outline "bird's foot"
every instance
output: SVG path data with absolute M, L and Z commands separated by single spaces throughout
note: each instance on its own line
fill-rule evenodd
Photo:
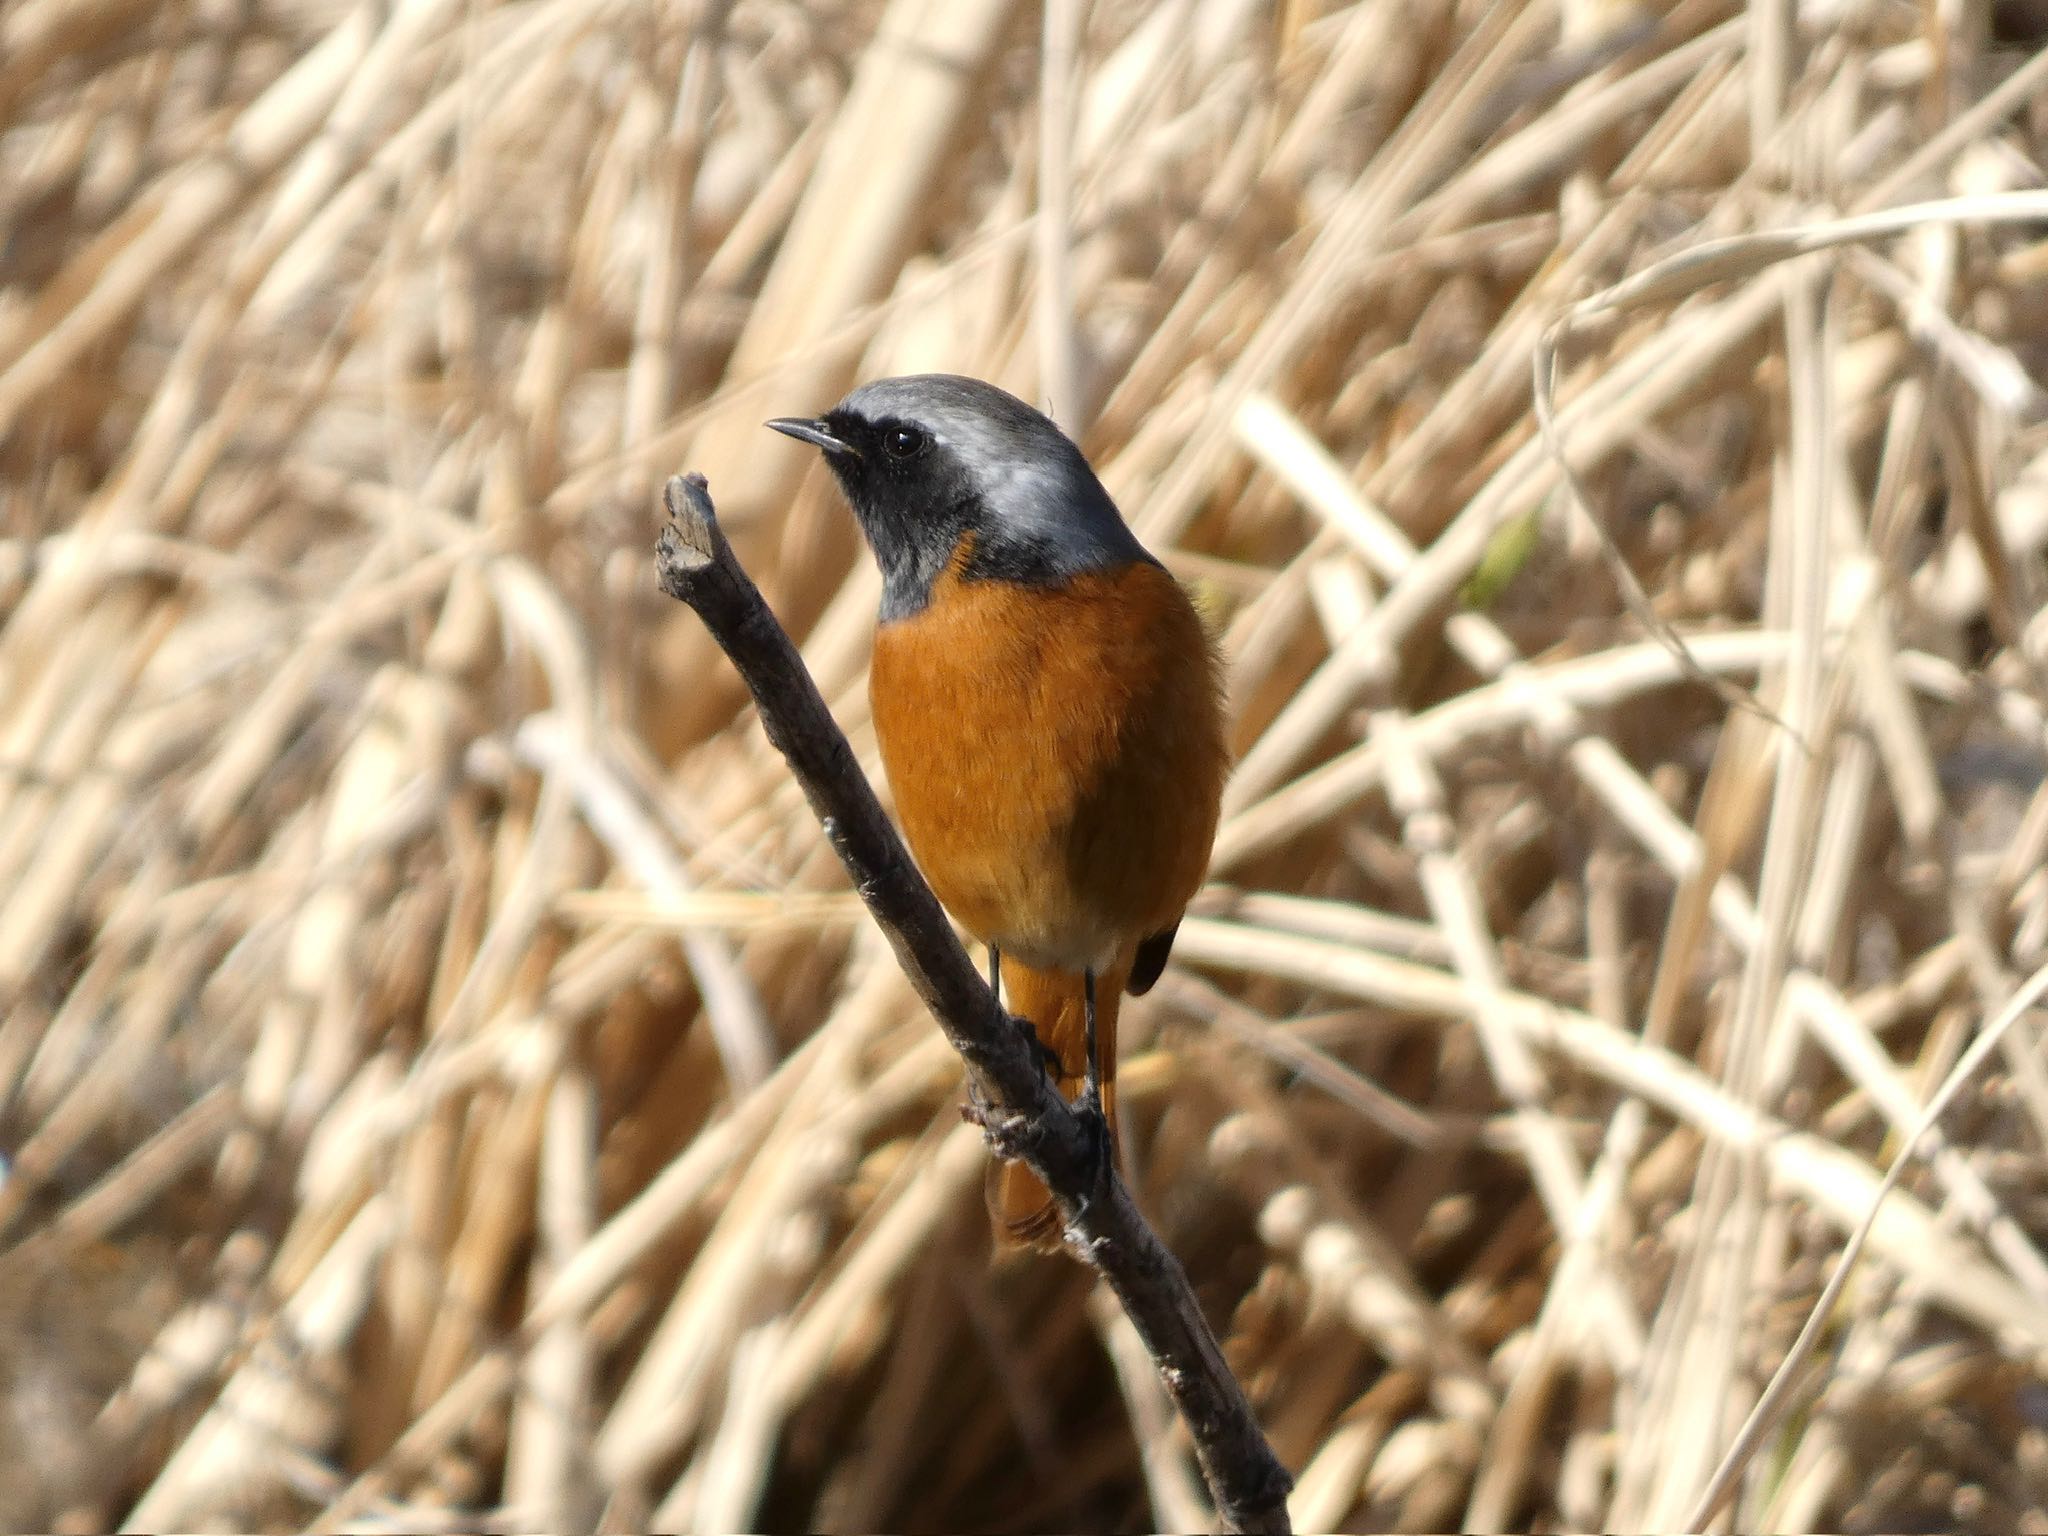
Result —
M 1011 1023 L 1023 1038 L 1027 1047 L 1035 1053 L 1047 1077 L 1057 1084 L 1061 1074 L 1063 1063 L 1058 1053 L 1038 1036 L 1031 1020 L 1020 1015 L 1010 1015 Z
M 966 1082 L 966 1100 L 958 1108 L 963 1121 L 989 1131 L 993 1115 L 993 1107 L 971 1075 Z
M 1101 1192 L 1108 1188 L 1114 1173 L 1114 1142 L 1098 1086 L 1090 1081 L 1073 1104 L 1073 1108 L 1092 1144 L 1093 1170 L 1090 1189 Z
M 1015 1116 L 992 1102 L 971 1074 L 966 1085 L 966 1101 L 959 1108 L 963 1121 L 982 1129 L 991 1146 L 1000 1154 L 1014 1159 L 1017 1155 L 1014 1149 L 1016 1137 L 1010 1128 L 1017 1123 Z M 1038 1059 L 1048 1079 L 1057 1085 L 1061 1067 L 1060 1056 L 1039 1038 L 1030 1020 L 1021 1016 L 1007 1015 L 1013 1028 L 1019 1032 L 1028 1048 Z

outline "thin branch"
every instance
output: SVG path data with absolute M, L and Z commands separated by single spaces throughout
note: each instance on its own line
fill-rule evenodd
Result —
M 892 945 L 902 970 L 965 1063 L 998 1154 L 1025 1161 L 1054 1194 L 1072 1248 L 1110 1283 L 1189 1429 L 1217 1514 L 1228 1531 L 1286 1532 L 1291 1480 L 1266 1442 L 1241 1388 L 1231 1374 L 1178 1262 L 1146 1223 L 1089 1128 L 1049 1083 L 1039 1059 L 987 989 L 885 814 L 793 645 L 732 553 L 718 526 L 705 479 L 695 475 L 669 479 L 663 497 L 671 520 L 658 541 L 656 560 L 661 588 L 694 609 L 748 684 L 769 739 L 784 756 L 863 900 Z

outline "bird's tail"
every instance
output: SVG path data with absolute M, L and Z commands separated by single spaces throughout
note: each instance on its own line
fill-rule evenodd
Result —
M 1086 1067 L 1084 977 L 1078 972 L 1040 971 L 1005 958 L 1002 965 L 1003 1001 L 1007 1011 L 1030 1021 L 1041 1043 L 1059 1058 L 1055 1085 L 1070 1101 L 1080 1096 Z M 985 1192 L 1000 1246 L 1025 1245 L 1048 1252 L 1060 1245 L 1060 1216 L 1044 1184 L 1021 1162 L 991 1164 Z M 1127 970 L 1121 965 L 1096 977 L 1095 997 L 1103 1108 L 1110 1131 L 1110 1156 L 1116 1157 L 1115 1073 L 1118 1014 Z

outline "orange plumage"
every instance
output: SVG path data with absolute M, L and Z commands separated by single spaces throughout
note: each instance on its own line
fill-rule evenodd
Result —
M 1081 972 L 1094 969 L 1104 1111 L 1114 1126 L 1115 1020 L 1138 944 L 1172 930 L 1205 874 L 1226 763 L 1214 659 L 1202 623 L 1176 581 L 1157 565 L 1138 562 L 1048 588 L 960 579 L 964 547 L 921 612 L 878 629 L 870 680 L 874 720 L 898 815 L 913 852 L 941 901 L 972 934 L 1002 950 L 1005 1000 L 1059 1059 L 1059 1087 L 1072 1098 L 1085 1072 Z M 990 1190 L 1000 1226 L 1023 1241 L 1054 1237 L 1054 1213 L 1042 1185 L 1022 1165 L 1007 1165 Z

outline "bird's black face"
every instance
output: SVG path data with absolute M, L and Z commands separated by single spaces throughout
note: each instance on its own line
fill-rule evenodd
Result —
M 883 619 L 906 617 L 924 608 L 933 585 L 969 533 L 980 534 L 988 519 L 972 474 L 950 445 L 941 447 L 933 428 L 897 414 L 870 418 L 842 404 L 815 421 L 779 419 L 769 426 L 820 448 L 855 513 L 884 577 Z
M 768 426 L 820 448 L 855 513 L 884 577 L 883 621 L 911 617 L 928 605 L 934 584 L 973 536 L 958 570 L 962 578 L 1057 586 L 1080 572 L 1148 559 L 1077 449 L 1052 422 L 1009 394 L 980 381 L 942 374 L 880 380 L 865 386 L 820 418 L 771 420 Z

